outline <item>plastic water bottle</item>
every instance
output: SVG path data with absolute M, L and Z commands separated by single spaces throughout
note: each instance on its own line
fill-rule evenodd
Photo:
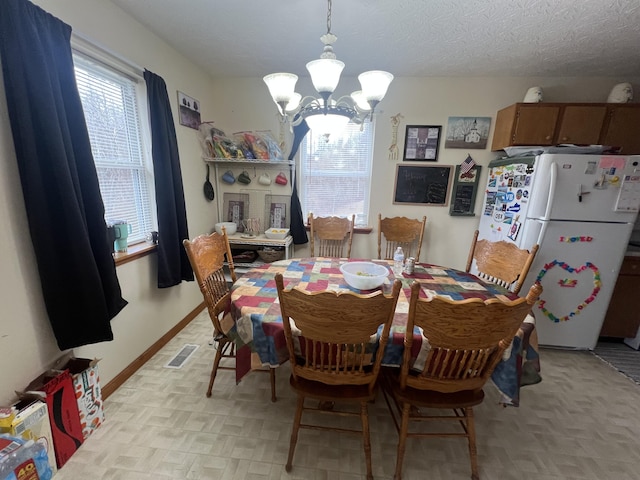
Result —
M 31 440 L 25 441 L 17 437 L 5 436 L 1 438 L 12 442 L 5 451 L 12 450 L 5 456 L 0 457 L 0 478 L 4 480 L 17 480 L 20 478 L 38 478 L 41 480 L 50 480 L 53 476 L 52 471 L 49 465 L 48 458 L 45 447 L 41 443 Z
M 393 258 L 394 262 L 393 269 L 394 276 L 398 277 L 402 274 L 404 266 L 404 262 L 405 256 L 402 247 L 397 247 Z

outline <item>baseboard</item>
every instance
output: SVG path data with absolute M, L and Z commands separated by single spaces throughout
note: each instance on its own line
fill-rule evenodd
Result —
M 204 302 L 202 302 L 158 340 L 109 382 L 102 387 L 102 398 L 106 399 L 141 367 L 154 355 L 163 347 L 178 333 L 185 327 L 198 315 L 202 312 L 205 307 Z

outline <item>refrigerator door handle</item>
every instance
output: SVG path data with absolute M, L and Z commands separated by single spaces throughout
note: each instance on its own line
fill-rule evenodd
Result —
M 555 197 L 556 186 L 557 180 L 557 165 L 554 161 L 550 165 L 550 183 L 548 197 L 544 215 L 542 220 L 549 220 L 552 206 L 552 202 Z M 545 230 L 545 227 L 542 228 Z
M 541 220 L 536 220 L 534 221 L 539 222 L 543 225 L 542 226 L 540 230 L 536 244 L 540 246 L 540 244 L 541 246 L 543 241 L 548 227 L 550 222 L 549 221 Z

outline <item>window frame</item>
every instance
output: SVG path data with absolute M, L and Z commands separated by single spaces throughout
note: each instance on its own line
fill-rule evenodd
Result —
M 96 169 L 125 167 L 123 168 L 138 171 L 139 181 L 145 184 L 132 194 L 137 197 L 135 213 L 136 218 L 145 220 L 140 228 L 145 231 L 137 232 L 128 238 L 128 246 L 144 243 L 150 230 L 158 230 L 154 175 L 151 151 L 151 131 L 149 121 L 146 86 L 142 73 L 119 59 L 84 41 L 72 38 L 72 51 L 74 62 L 74 68 L 82 68 L 89 71 L 93 74 L 109 80 L 112 75 L 119 80 L 130 81 L 133 87 L 133 100 L 134 106 L 137 111 L 137 128 L 138 132 L 137 147 L 140 153 L 140 164 L 120 163 L 115 162 L 110 166 L 103 161 L 96 162 Z M 108 209 L 103 192 L 103 186 L 99 185 L 105 206 L 105 217 L 108 217 Z M 105 222 L 117 219 L 105 218 Z M 89 130 L 89 120 L 86 126 Z M 126 136 L 128 142 L 131 136 Z M 146 195 L 143 194 L 146 189 Z
M 363 149 L 362 153 L 367 156 L 366 161 L 366 168 L 360 171 L 352 170 L 346 173 L 329 169 L 322 170 L 327 177 L 358 178 L 365 180 L 364 196 L 361 200 L 363 207 L 363 212 L 342 213 L 315 211 L 310 207 L 307 179 L 313 176 L 309 158 L 317 150 L 310 150 L 317 147 L 310 145 L 311 141 L 318 145 L 325 141 L 322 134 L 314 134 L 312 130 L 307 133 L 300 144 L 300 149 L 298 154 L 300 170 L 299 181 L 301 206 L 305 216 L 312 212 L 316 216 L 324 216 L 333 215 L 351 218 L 351 214 L 356 213 L 356 227 L 367 228 L 370 210 L 375 133 L 375 118 L 373 121 L 368 119 L 363 126 L 349 122 L 346 128 L 350 129 L 349 135 L 352 137 L 363 128 L 368 129 L 367 133 L 369 143 Z M 332 133 L 329 137 L 329 143 L 343 141 L 346 130 Z

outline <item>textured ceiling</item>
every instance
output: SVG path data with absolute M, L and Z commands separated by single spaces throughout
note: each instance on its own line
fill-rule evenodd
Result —
M 387 70 L 398 76 L 640 76 L 640 0 L 333 0 L 331 32 L 338 36 L 334 49 L 338 58 L 347 64 L 343 76 L 356 76 L 363 71 L 375 69 Z M 319 37 L 326 32 L 327 2 L 320 0 L 111 0 L 174 47 L 215 76 L 236 77 L 255 77 L 278 71 L 285 71 L 308 77 L 304 64 L 319 57 L 322 47 Z

